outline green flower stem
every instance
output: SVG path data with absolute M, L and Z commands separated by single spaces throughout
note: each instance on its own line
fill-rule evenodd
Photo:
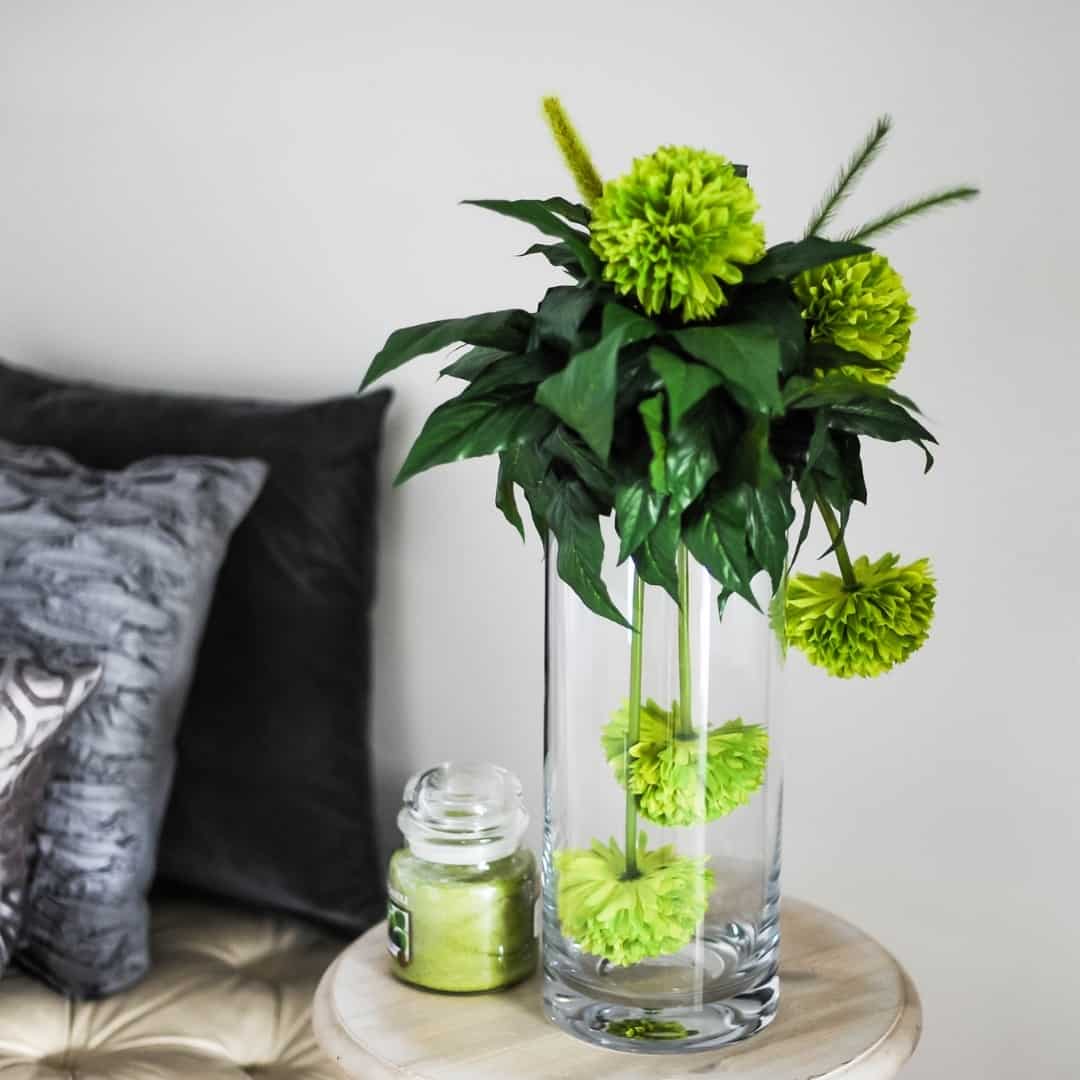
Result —
M 830 537 L 841 575 L 845 586 L 849 589 L 854 589 L 858 584 L 846 546 L 841 537 L 840 526 L 832 509 L 822 496 L 818 496 L 816 502 Z
M 640 717 L 642 698 L 642 669 L 644 622 L 644 595 L 645 583 L 635 571 L 633 585 L 632 618 L 633 626 L 631 643 L 629 706 L 624 768 L 627 777 L 631 771 L 630 748 L 636 745 L 640 737 Z M 625 826 L 626 879 L 633 879 L 639 875 L 637 864 L 637 798 L 626 784 Z
M 677 560 L 679 607 L 678 650 L 680 699 L 679 708 L 679 735 L 692 735 L 692 688 L 690 622 L 690 583 L 688 550 L 684 544 L 679 544 Z

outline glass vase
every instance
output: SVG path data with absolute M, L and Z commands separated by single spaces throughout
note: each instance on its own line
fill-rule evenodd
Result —
M 583 1039 L 613 1049 L 656 1054 L 710 1049 L 750 1036 L 770 1023 L 778 1006 L 779 887 L 782 786 L 778 734 L 769 714 L 780 652 L 766 615 L 736 598 L 718 615 L 718 586 L 682 547 L 676 557 L 677 579 L 665 588 L 643 582 L 630 563 L 615 566 L 616 538 L 607 536 L 603 579 L 633 631 L 591 612 L 557 574 L 554 540 L 547 559 L 543 951 L 546 1013 L 558 1026 Z M 768 612 L 768 582 L 762 580 L 759 604 Z

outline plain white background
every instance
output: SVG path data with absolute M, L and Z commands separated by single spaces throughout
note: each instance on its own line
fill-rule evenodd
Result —
M 0 355 L 50 371 L 135 385 L 297 398 L 352 391 L 372 354 L 395 326 L 535 301 L 553 277 L 538 261 L 513 258 L 532 238 L 527 228 L 456 204 L 462 198 L 573 194 L 537 114 L 541 92 L 560 91 L 608 176 L 664 141 L 706 146 L 749 163 L 772 241 L 795 236 L 827 181 L 880 111 L 895 113 L 894 143 L 849 209 L 848 222 L 944 181 L 974 181 L 986 189 L 982 201 L 896 233 L 884 246 L 906 278 L 921 316 L 900 387 L 923 404 L 943 442 L 938 467 L 924 479 L 917 450 L 873 447 L 866 455 L 872 505 L 852 525 L 856 550 L 933 556 L 942 588 L 933 640 L 909 665 L 876 682 L 833 682 L 799 661 L 788 668 L 785 887 L 834 909 L 876 934 L 910 967 L 924 998 L 926 1032 L 910 1080 L 1076 1076 L 1075 1018 L 1080 999 L 1076 902 L 1078 533 L 1076 133 L 1078 10 L 1070 3 L 705 2 L 370 4 L 329 0 L 0 0 Z M 393 803 L 408 771 L 446 756 L 493 758 L 520 773 L 539 812 L 542 681 L 541 561 L 536 540 L 523 547 L 491 506 L 492 463 L 475 462 L 430 473 L 393 492 L 387 482 L 428 410 L 449 392 L 430 358 L 398 376 L 385 456 L 374 738 L 383 835 L 390 839 Z

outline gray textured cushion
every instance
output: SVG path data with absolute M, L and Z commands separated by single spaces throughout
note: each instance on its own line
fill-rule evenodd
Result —
M 11 961 L 21 925 L 28 872 L 28 857 L 34 817 L 41 802 L 49 770 L 49 748 L 98 683 L 102 673 L 101 664 L 62 665 L 32 657 L 0 654 L 0 976 Z
M 18 962 L 70 996 L 97 997 L 120 990 L 140 978 L 149 967 L 147 889 L 154 873 L 157 842 L 174 768 L 174 739 L 217 574 L 231 534 L 256 497 L 266 474 L 261 462 L 203 458 L 157 458 L 114 473 L 83 468 L 59 452 L 0 443 L 0 627 L 33 640 L 44 638 L 87 652 L 104 665 L 101 687 L 53 749 L 53 773 L 36 820 L 36 858 L 30 882 Z

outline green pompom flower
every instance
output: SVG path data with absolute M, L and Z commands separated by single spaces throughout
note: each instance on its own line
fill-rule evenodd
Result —
M 864 555 L 852 564 L 857 584 L 849 588 L 839 576 L 826 572 L 816 576 L 799 574 L 788 584 L 786 616 L 788 643 L 802 650 L 812 663 L 841 678 L 879 676 L 907 659 L 926 642 L 933 616 L 937 589 L 928 559 L 921 559 L 905 567 L 897 567 L 899 557 L 889 552 L 872 564 Z
M 629 750 L 629 791 L 636 796 L 640 812 L 647 820 L 662 826 L 684 826 L 717 819 L 746 804 L 763 783 L 769 747 L 767 732 L 759 725 L 745 725 L 740 717 L 708 732 L 704 768 L 700 760 L 702 740 L 699 731 L 678 734 L 679 708 L 677 701 L 669 713 L 650 699 L 640 711 L 639 740 Z M 624 753 L 629 723 L 628 705 L 624 705 L 602 731 L 603 748 L 620 784 L 626 785 L 626 757 Z
M 734 166 L 720 155 L 683 147 L 662 147 L 650 155 L 635 160 L 629 174 L 605 184 L 602 197 L 595 203 L 590 225 L 593 249 L 604 263 L 604 275 L 621 294 L 634 294 L 648 315 L 681 309 L 683 321 L 706 319 L 728 302 L 721 284 L 733 285 L 743 281 L 740 266 L 760 261 L 765 252 L 764 227 L 753 219 L 759 205 L 746 178 L 736 175 Z
M 801 273 L 793 281 L 794 292 L 804 307 L 802 315 L 811 325 L 811 341 L 829 343 L 872 361 L 871 365 L 855 364 L 837 369 L 845 375 L 880 384 L 889 383 L 900 370 L 909 346 L 911 327 L 917 317 L 902 278 L 882 255 L 871 252 L 848 257 Z
M 587 952 L 623 967 L 651 957 L 676 953 L 691 941 L 707 909 L 708 897 L 715 885 L 714 874 L 706 867 L 707 857 L 680 856 L 672 844 L 648 852 L 645 834 L 639 834 L 636 876 L 628 876 L 625 855 L 613 838 L 606 846 L 595 840 L 590 849 L 564 849 L 555 853 L 554 860 L 557 873 L 557 908 L 563 934 Z

